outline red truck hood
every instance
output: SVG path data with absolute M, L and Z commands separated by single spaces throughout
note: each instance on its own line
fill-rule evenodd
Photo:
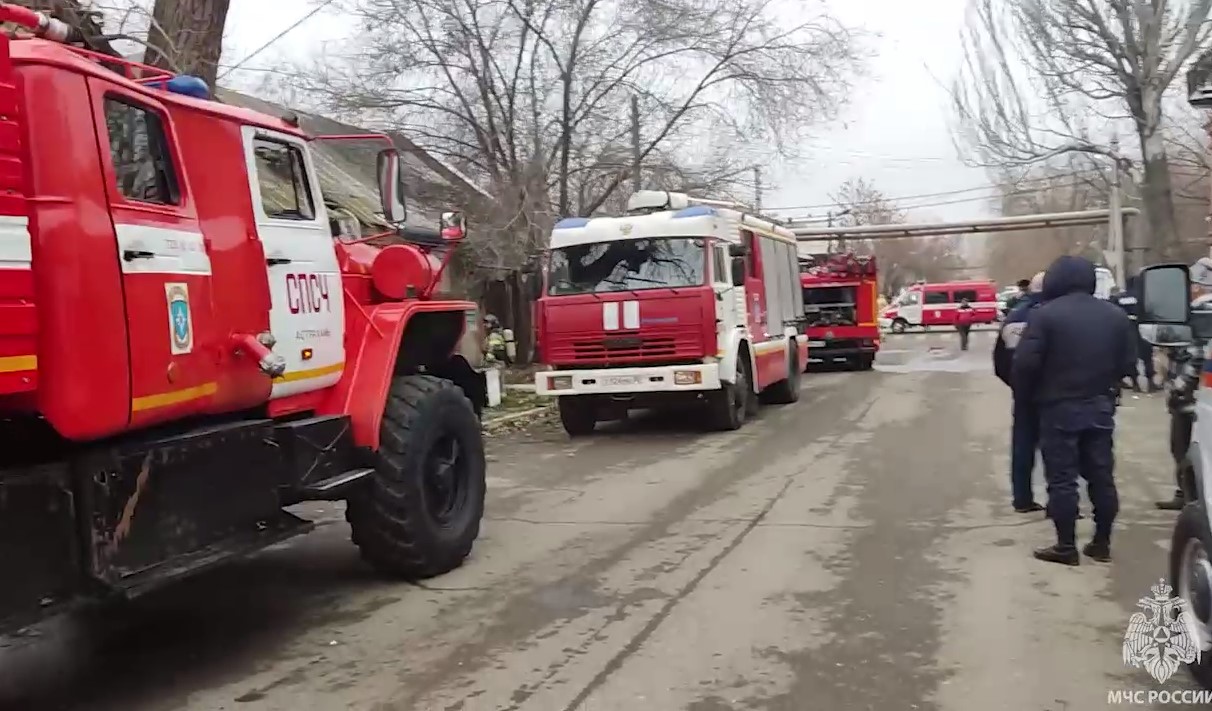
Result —
M 604 294 L 545 297 L 539 301 L 539 329 L 540 355 L 543 362 L 552 365 L 598 365 L 698 359 L 715 353 L 715 328 L 712 291 L 704 288 L 659 290 Z

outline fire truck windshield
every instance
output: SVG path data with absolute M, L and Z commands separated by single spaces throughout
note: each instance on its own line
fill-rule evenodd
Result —
M 696 286 L 705 283 L 705 241 L 700 238 L 640 238 L 557 248 L 551 251 L 548 270 L 548 295 L 564 295 Z

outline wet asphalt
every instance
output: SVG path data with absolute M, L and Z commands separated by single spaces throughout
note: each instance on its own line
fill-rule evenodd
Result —
M 378 580 L 358 561 L 339 504 L 308 505 L 303 511 L 321 523 L 317 532 L 123 606 L 63 617 L 0 643 L 0 709 L 107 711 L 214 710 L 520 711 L 931 710 L 1081 711 L 1108 708 L 1108 691 L 1193 688 L 1183 672 L 1163 685 L 1121 662 L 1123 634 L 1136 602 L 1165 571 L 1173 514 L 1152 509 L 1152 501 L 1170 493 L 1166 420 L 1161 395 L 1128 398 L 1119 415 L 1118 476 L 1123 510 L 1114 542 L 1115 562 L 1068 568 L 1036 563 L 1029 550 L 1049 541 L 1050 527 L 1041 514 L 1017 515 L 1008 508 L 1009 398 L 990 370 L 991 333 L 974 333 L 971 352 L 960 353 L 954 332 L 890 337 L 875 372 L 816 371 L 803 379 L 800 403 L 769 407 L 738 433 L 708 433 L 689 418 L 640 416 L 573 442 L 551 425 L 491 439 L 488 511 L 481 539 L 465 568 L 418 586 Z

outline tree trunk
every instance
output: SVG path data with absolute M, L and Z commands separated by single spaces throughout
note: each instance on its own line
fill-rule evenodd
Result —
M 158 68 L 198 76 L 213 90 L 217 81 L 218 65 L 222 50 L 223 32 L 231 0 L 156 0 L 148 36 L 149 44 L 156 49 L 148 49 L 145 54 L 145 63 Z
M 1145 263 L 1168 260 L 1178 257 L 1178 237 L 1175 217 L 1170 167 L 1160 131 L 1142 138 L 1144 165 L 1141 197 L 1146 229 L 1140 233 L 1139 245 L 1145 248 L 1143 255 Z

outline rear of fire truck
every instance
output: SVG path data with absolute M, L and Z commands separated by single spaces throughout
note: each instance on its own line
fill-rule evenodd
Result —
M 540 361 L 552 369 L 536 375 L 536 392 L 557 397 L 561 420 L 568 434 L 575 436 L 592 432 L 597 422 L 625 417 L 628 410 L 699 402 L 709 406 L 719 405 L 735 385 L 722 379 L 718 354 L 721 329 L 732 332 L 739 324 L 735 313 L 744 307 L 744 286 L 734 286 L 725 228 L 711 229 L 711 218 L 694 207 L 678 210 L 647 206 L 644 199 L 656 195 L 656 203 L 665 201 L 664 192 L 642 191 L 632 197 L 627 216 L 564 219 L 554 227 L 546 262 L 544 292 L 538 303 L 536 329 Z M 733 318 L 723 325 L 717 321 L 717 305 Z
M 826 363 L 842 363 L 859 370 L 871 370 L 879 345 L 879 331 L 877 323 L 878 290 L 876 262 L 874 256 L 857 256 L 852 253 L 811 255 L 801 260 L 801 284 L 811 359 Z

